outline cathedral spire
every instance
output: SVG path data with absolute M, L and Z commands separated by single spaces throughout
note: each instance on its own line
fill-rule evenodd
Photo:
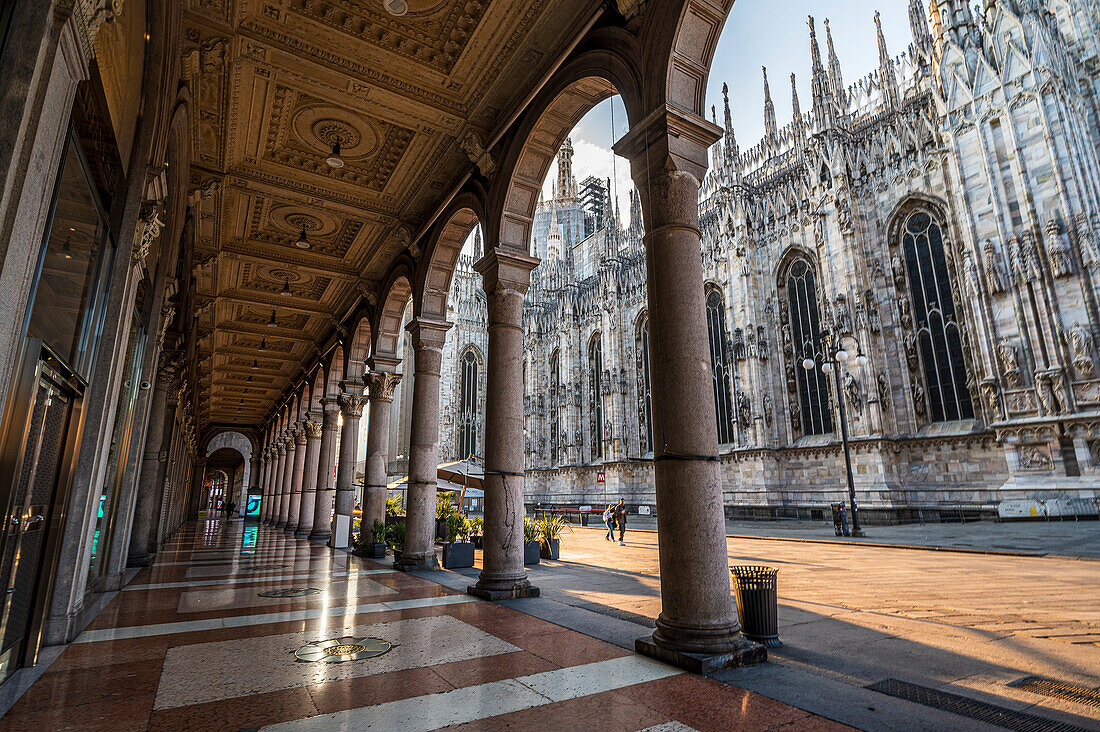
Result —
M 572 167 L 573 148 L 571 142 L 571 138 L 567 137 L 558 154 L 558 178 L 554 197 L 571 198 L 576 198 L 576 181 L 573 176 Z
M 735 136 L 729 102 L 728 89 L 727 84 L 723 83 L 724 117 L 724 123 L 725 137 L 723 146 L 725 154 L 725 162 L 727 169 L 739 168 L 740 164 L 740 151 Z
M 915 48 L 926 60 L 930 59 L 933 48 L 933 44 L 922 0 L 909 0 L 909 19 Z
M 765 128 L 765 138 L 768 145 L 773 148 L 777 143 L 778 133 L 774 104 L 771 97 L 770 89 L 766 67 L 762 67 L 763 74 L 764 92 L 765 101 L 764 106 Z
M 899 91 L 894 63 L 888 51 L 881 23 L 880 13 L 876 11 L 874 16 L 877 33 L 877 37 L 879 57 L 879 78 L 885 102 L 888 107 L 896 109 L 899 105 Z
M 549 212 L 550 217 L 549 230 L 547 241 L 547 259 L 554 261 L 561 259 L 562 253 L 562 239 L 558 222 L 556 207 L 552 201 Z
M 480 223 L 475 227 L 474 250 L 474 262 L 478 261 L 484 257 L 482 233 Z
M 835 96 L 838 108 L 842 110 L 848 109 L 847 97 L 840 62 L 835 50 L 829 19 L 825 18 L 824 23 L 826 29 L 828 56 L 829 61 L 828 72 L 829 81 Z
M 812 78 L 811 82 L 813 115 L 819 132 L 834 127 L 836 122 L 836 106 L 830 83 L 822 63 L 820 49 L 816 33 L 814 17 L 808 16 L 808 23 L 810 34 L 812 69 Z
M 790 77 L 792 90 L 792 104 L 793 116 L 792 129 L 796 145 L 800 149 L 805 140 L 805 126 L 800 107 L 797 88 L 796 76 L 793 72 Z

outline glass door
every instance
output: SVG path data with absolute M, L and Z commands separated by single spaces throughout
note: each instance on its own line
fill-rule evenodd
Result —
M 0 441 L 0 476 L 10 476 L 0 483 L 0 681 L 21 665 L 34 665 L 56 566 L 56 559 L 75 459 L 80 400 L 79 383 L 38 339 L 27 339 L 26 357 L 13 382 Z

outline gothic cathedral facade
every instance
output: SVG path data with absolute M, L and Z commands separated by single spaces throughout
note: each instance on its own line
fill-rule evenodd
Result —
M 1095 340 L 1100 328 L 1100 5 L 1096 0 L 989 0 L 979 15 L 963 0 L 933 0 L 929 24 L 925 0 L 911 0 L 913 43 L 901 57 L 891 56 L 877 19 L 880 67 L 857 83 L 846 86 L 826 23 L 824 51 L 811 18 L 812 108 L 803 115 L 794 90 L 794 120 L 779 128 L 765 75 L 765 138 L 747 150 L 737 146 L 726 98 L 723 140 L 715 146 L 699 200 L 706 303 L 727 516 L 816 515 L 847 494 L 837 400 L 844 399 L 860 510 L 870 520 L 909 520 L 920 516 L 1012 514 L 1023 503 L 1093 504 L 1100 477 L 1100 368 Z M 621 496 L 644 513 L 654 503 L 644 230 L 635 193 L 629 215 L 620 215 L 603 181 L 573 179 L 569 142 L 559 152 L 558 181 L 536 216 L 532 252 L 544 260 L 534 272 L 525 305 L 527 501 L 566 505 L 601 505 Z M 480 254 L 480 241 L 454 274 L 442 391 L 441 457 L 452 459 L 483 455 L 486 333 L 485 296 L 472 266 Z M 822 365 L 826 337 L 856 345 L 866 364 L 842 363 L 840 380 Z

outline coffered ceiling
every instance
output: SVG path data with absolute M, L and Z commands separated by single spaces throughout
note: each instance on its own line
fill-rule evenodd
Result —
M 363 297 L 371 299 L 391 262 L 409 242 L 398 231 L 417 232 L 474 166 L 458 144 L 471 128 L 486 142 L 504 126 L 601 4 L 594 0 L 409 0 L 406 16 L 389 16 L 379 0 L 187 0 L 182 71 L 192 93 L 192 185 L 201 192 L 193 270 L 200 418 L 203 422 L 254 422 L 262 418 L 342 319 Z M 325 163 L 337 142 L 343 167 Z M 309 249 L 294 246 L 304 229 Z

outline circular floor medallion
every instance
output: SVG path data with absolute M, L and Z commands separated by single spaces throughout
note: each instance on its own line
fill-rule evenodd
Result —
M 319 594 L 322 590 L 315 588 L 286 588 L 278 590 L 271 590 L 258 593 L 258 596 L 268 598 L 291 598 Z
M 392 648 L 391 644 L 383 639 L 371 637 L 360 638 L 349 636 L 320 641 L 308 644 L 295 651 L 296 660 L 307 662 L 336 663 L 373 658 L 384 654 Z

